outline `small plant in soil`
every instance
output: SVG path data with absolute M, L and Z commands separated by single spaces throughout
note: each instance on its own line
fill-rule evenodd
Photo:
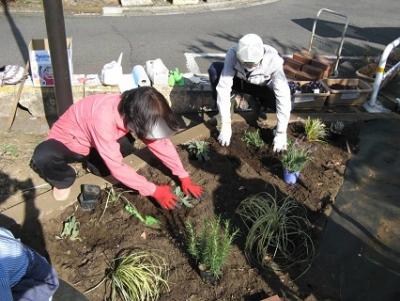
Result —
M 186 223 L 187 248 L 188 252 L 196 261 L 198 263 L 199 269 L 204 278 L 210 277 L 209 281 L 213 283 L 222 276 L 222 269 L 230 252 L 232 243 L 234 238 L 237 234 L 239 230 L 232 230 L 228 220 L 221 222 L 220 217 L 209 220 L 204 220 L 202 228 L 199 234 L 198 234 L 191 223 Z M 223 222 L 223 227 L 221 230 L 221 225 Z
M 79 237 L 80 229 L 80 224 L 79 222 L 74 215 L 72 215 L 66 219 L 63 223 L 63 228 L 60 234 L 60 235 L 56 237 L 59 239 L 69 238 L 71 241 L 80 240 L 82 239 Z
M 319 119 L 311 119 L 309 116 L 306 121 L 304 126 L 307 139 L 310 142 L 323 142 L 327 134 L 326 127 L 324 123 Z
M 341 135 L 343 133 L 344 127 L 344 123 L 341 121 L 337 120 L 337 121 L 332 122 L 329 129 L 332 134 Z
M 194 157 L 198 160 L 203 162 L 209 160 L 209 142 L 205 141 L 202 141 L 194 140 L 184 144 L 187 148 L 190 155 Z
M 194 198 L 190 195 L 185 195 L 184 193 L 179 186 L 176 186 L 174 189 L 174 193 L 178 198 L 178 204 L 182 205 L 185 207 L 189 208 L 193 208 L 199 201 L 198 199 Z
M 113 260 L 104 278 L 94 287 L 86 291 L 86 294 L 92 291 L 101 285 L 105 281 L 109 281 L 107 288 L 111 287 L 110 300 L 112 301 L 121 299 L 124 301 L 138 300 L 139 301 L 146 301 L 157 300 L 163 291 L 169 291 L 169 286 L 167 281 L 169 268 L 165 259 L 161 256 L 153 252 L 145 251 L 131 252 L 121 255 Z
M 250 196 L 243 200 L 239 205 L 236 211 L 242 220 L 245 226 L 248 230 L 245 243 L 245 249 L 246 253 L 249 258 L 255 258 L 258 263 L 265 267 L 269 267 L 278 270 L 284 270 L 296 266 L 301 270 L 300 276 L 308 270 L 314 255 L 314 245 L 310 235 L 310 223 L 306 216 L 305 208 L 289 197 L 278 199 L 276 188 L 273 194 L 265 192 Z
M 298 143 L 291 140 L 289 140 L 288 143 L 287 150 L 282 154 L 281 159 L 282 164 L 284 168 L 288 171 L 293 173 L 302 171 L 305 165 L 310 159 L 311 158 L 309 150 L 304 147 L 303 147 Z
M 134 205 L 130 203 L 127 203 L 124 208 L 126 212 L 127 212 L 138 219 L 141 222 L 145 225 L 152 228 L 159 229 L 160 229 L 160 221 L 154 217 L 149 215 L 144 216 L 141 214 L 140 213 Z
M 247 146 L 250 146 L 255 148 L 258 149 L 262 148 L 264 145 L 265 144 L 260 135 L 259 129 L 255 130 L 257 131 L 248 131 L 246 130 L 242 138 L 242 141 L 246 143 Z

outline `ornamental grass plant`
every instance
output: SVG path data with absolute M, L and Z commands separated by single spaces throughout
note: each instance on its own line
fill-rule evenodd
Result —
M 323 142 L 327 135 L 327 131 L 326 126 L 320 119 L 311 119 L 309 116 L 305 122 L 304 127 L 307 139 L 310 142 Z
M 303 146 L 302 146 L 296 141 L 288 140 L 287 150 L 282 154 L 281 159 L 282 164 L 285 169 L 290 172 L 298 172 L 302 171 L 305 165 L 311 158 L 310 151 Z
M 295 201 L 289 197 L 279 199 L 275 187 L 273 194 L 263 192 L 246 198 L 240 203 L 236 211 L 247 229 L 247 233 L 245 243 L 245 252 L 249 259 L 255 259 L 262 267 L 266 267 L 278 270 L 286 270 L 292 267 L 297 267 L 300 271 L 300 276 L 308 270 L 314 255 L 314 245 L 310 234 L 311 224 L 307 218 L 305 209 Z
M 160 296 L 163 290 L 169 291 L 169 286 L 167 281 L 168 271 L 168 266 L 166 260 L 161 256 L 153 252 L 145 251 L 137 251 L 124 254 L 113 260 L 108 273 L 108 277 L 111 282 L 111 300 L 117 300 L 117 294 L 123 301 L 131 301 L 135 300 L 140 301 L 146 301 L 157 300 Z

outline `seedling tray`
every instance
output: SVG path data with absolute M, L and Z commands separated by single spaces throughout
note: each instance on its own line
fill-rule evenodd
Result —
M 324 82 L 323 81 L 319 81 L 323 85 L 327 92 L 321 93 L 297 93 L 292 95 L 292 104 L 293 110 L 321 110 L 324 106 L 326 100 L 330 93 L 328 88 Z M 292 82 L 299 83 L 301 87 L 305 84 L 309 83 L 311 81 L 294 81 Z
M 326 104 L 331 107 L 336 106 L 353 106 L 362 105 L 367 99 L 372 91 L 372 87 L 368 83 L 363 80 L 354 78 L 348 79 L 326 79 L 322 81 L 328 86 L 328 90 L 330 93 L 326 101 Z M 352 89 L 334 89 L 330 87 L 336 84 L 343 86 L 356 87 Z

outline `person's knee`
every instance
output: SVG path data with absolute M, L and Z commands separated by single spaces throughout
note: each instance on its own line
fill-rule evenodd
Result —
M 37 173 L 37 169 L 41 170 L 45 164 L 49 159 L 49 154 L 48 149 L 46 145 L 46 141 L 44 141 L 37 146 L 34 151 L 30 162 L 31 168 L 33 168 Z

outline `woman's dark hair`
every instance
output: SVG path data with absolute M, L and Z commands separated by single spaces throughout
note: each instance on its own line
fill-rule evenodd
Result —
M 126 91 L 122 94 L 120 104 L 119 102 L 118 110 L 123 119 L 124 124 L 127 129 L 134 132 L 140 139 L 144 139 L 158 120 L 163 119 L 170 128 L 174 131 L 179 130 L 179 125 L 175 115 L 173 113 L 164 96 L 153 87 L 141 87 Z

